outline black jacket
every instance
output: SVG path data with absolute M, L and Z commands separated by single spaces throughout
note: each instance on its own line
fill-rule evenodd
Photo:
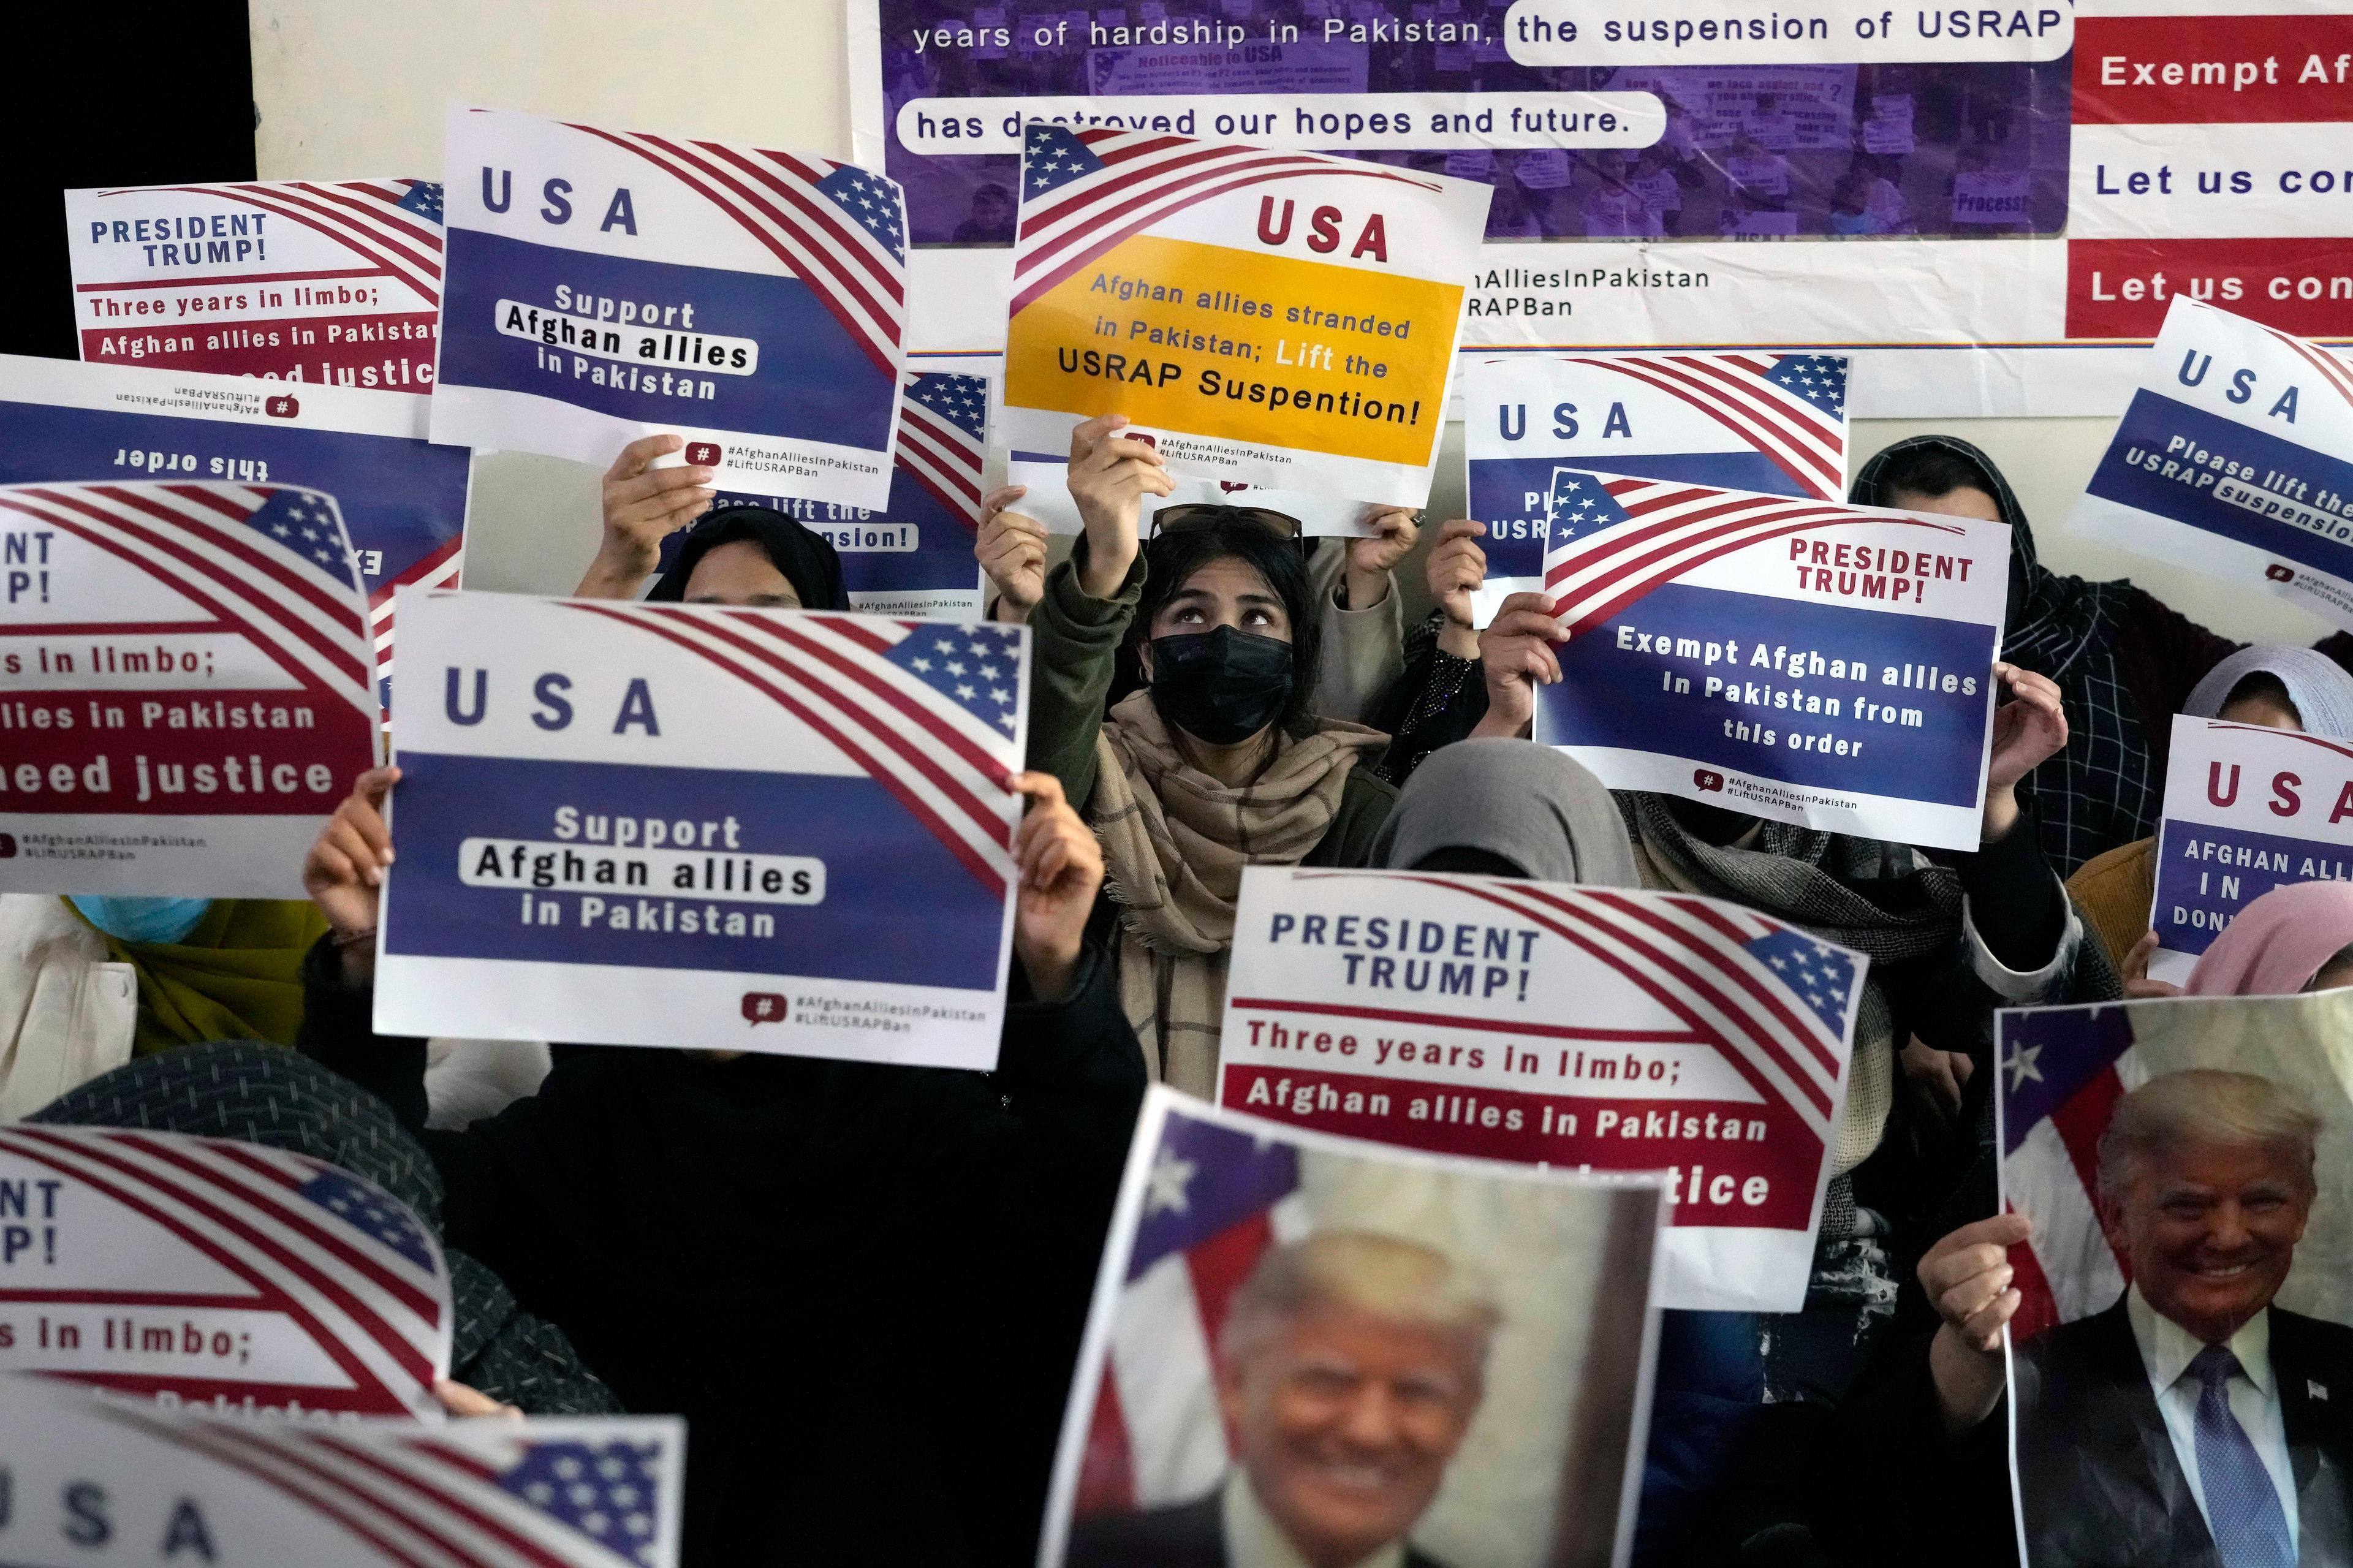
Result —
M 1050 1458 L 1100 1250 L 1145 1082 L 1140 1052 L 1119 1008 L 1109 961 L 1089 949 L 1071 996 L 1050 1005 L 1018 999 L 1009 1007 L 995 1074 L 765 1056 L 717 1061 L 677 1050 L 565 1047 L 539 1092 L 463 1131 L 420 1132 L 446 1185 L 447 1237 L 501 1274 L 527 1308 L 561 1325 L 631 1411 L 683 1414 L 690 1421 L 684 1560 L 691 1564 L 1016 1563 L 1032 1551 Z M 371 991 L 340 985 L 334 951 L 323 942 L 308 959 L 301 1050 L 379 1093 L 411 1128 L 423 1127 L 425 1043 L 373 1035 Z
M 1133 1512 L 1098 1515 L 1075 1522 L 1063 1562 L 1064 1568 L 1229 1568 L 1229 1558 L 1223 1534 L 1219 1491 L 1215 1490 L 1187 1503 Z M 1441 1563 L 1407 1543 L 1402 1568 L 1446 1568 Z

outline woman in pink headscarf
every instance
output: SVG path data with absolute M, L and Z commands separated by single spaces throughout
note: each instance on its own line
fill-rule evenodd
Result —
M 2225 928 L 2199 960 L 2183 989 L 2189 994 L 2274 995 L 2353 986 L 2353 884 L 2338 881 L 2318 881 L 2279 886 L 2249 903 Z

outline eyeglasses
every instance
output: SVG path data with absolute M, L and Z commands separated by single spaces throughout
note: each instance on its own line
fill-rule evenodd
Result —
M 1246 521 L 1265 528 L 1281 539 L 1297 539 L 1302 529 L 1298 519 L 1271 509 L 1215 503 L 1185 503 L 1158 509 L 1149 522 L 1152 533 L 1178 532 L 1205 529 L 1229 520 Z

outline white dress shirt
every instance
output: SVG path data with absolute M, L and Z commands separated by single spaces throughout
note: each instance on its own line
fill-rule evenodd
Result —
M 2212 1522 L 2200 1483 L 2195 1436 L 2195 1415 L 2203 1389 L 2199 1378 L 2187 1370 L 2206 1343 L 2149 1306 L 2136 1283 L 2126 1294 L 2127 1315 L 2159 1411 L 2191 1492 L 2211 1531 Z M 2272 1479 L 2285 1517 L 2291 1552 L 2299 1551 L 2298 1499 L 2289 1454 L 2276 1375 L 2269 1354 L 2268 1308 L 2246 1322 L 2225 1344 L 2242 1370 L 2227 1384 L 2228 1404 Z
M 1306 1561 L 1259 1500 L 1244 1471 L 1235 1468 L 1221 1491 L 1220 1514 L 1229 1568 L 1309 1568 Z M 1353 1568 L 1402 1568 L 1406 1549 L 1403 1538 L 1386 1543 L 1360 1561 Z

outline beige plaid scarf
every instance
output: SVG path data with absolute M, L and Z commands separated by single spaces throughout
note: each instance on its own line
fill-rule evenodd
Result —
M 1146 691 L 1137 691 L 1113 709 L 1098 740 L 1098 780 L 1088 816 L 1103 846 L 1110 894 L 1121 907 L 1118 960 L 1122 1002 L 1154 1078 L 1206 1099 L 1214 1094 L 1229 957 L 1243 866 L 1296 864 L 1314 850 L 1332 826 L 1350 769 L 1385 747 L 1388 737 L 1361 726 L 1325 720 L 1304 739 L 1279 734 L 1276 752 L 1257 778 L 1237 788 L 1223 784 L 1186 762 Z

